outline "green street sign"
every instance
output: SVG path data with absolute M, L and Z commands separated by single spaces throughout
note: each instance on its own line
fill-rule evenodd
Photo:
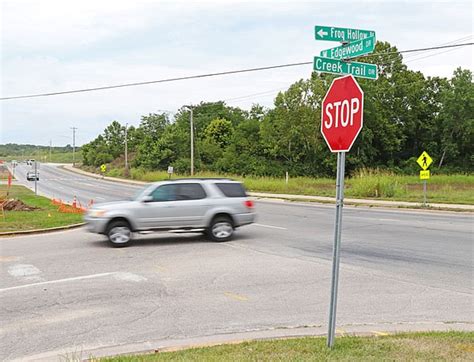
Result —
M 348 43 L 364 39 L 370 37 L 375 37 L 375 31 L 355 29 L 332 27 L 315 25 L 315 40 L 336 41 Z
M 375 43 L 376 41 L 374 36 L 372 36 L 367 38 L 344 45 L 329 49 L 321 51 L 320 54 L 321 57 L 336 59 L 348 59 L 356 57 L 373 52 L 375 48 Z
M 374 64 L 355 62 L 348 62 L 340 60 L 321 57 L 314 57 L 314 64 L 313 68 L 315 71 L 338 74 L 351 74 L 356 77 L 371 79 L 376 80 L 378 76 L 377 66 Z

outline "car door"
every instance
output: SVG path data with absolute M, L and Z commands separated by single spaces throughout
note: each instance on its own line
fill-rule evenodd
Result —
M 166 184 L 164 185 L 160 185 L 150 192 L 151 200 L 143 203 L 137 211 L 137 217 L 140 230 L 141 229 L 146 229 L 169 228 L 176 216 L 176 185 L 172 184 Z
M 200 183 L 194 182 L 196 183 L 182 183 L 176 184 L 176 209 L 172 210 L 176 212 L 176 224 L 181 227 L 198 228 L 205 226 L 204 223 L 205 216 L 208 210 L 211 206 L 205 190 Z

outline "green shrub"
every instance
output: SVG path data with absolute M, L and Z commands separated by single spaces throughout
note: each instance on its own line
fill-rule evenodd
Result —
M 351 180 L 350 184 L 351 186 L 351 194 L 355 196 L 362 197 L 379 198 L 377 197 L 386 198 L 391 198 L 402 195 L 405 191 L 403 186 L 398 177 L 394 174 L 388 171 L 376 169 L 368 169 L 364 168 L 359 170 Z

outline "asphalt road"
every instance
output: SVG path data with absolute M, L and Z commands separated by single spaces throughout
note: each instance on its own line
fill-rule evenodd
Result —
M 72 357 L 100 347 L 155 341 L 164 341 L 239 332 L 326 325 L 328 318 L 334 215 L 334 206 L 276 202 L 257 202 L 258 223 L 238 230 L 233 241 L 225 243 L 213 243 L 197 235 L 152 234 L 139 236 L 133 246 L 123 249 L 109 248 L 101 236 L 88 233 L 82 229 L 50 234 L 0 239 L 1 256 L 0 291 L 0 360 L 37 358 L 51 351 Z M 366 325 L 383 330 L 385 326 L 402 323 L 409 325 L 461 322 L 473 329 L 473 214 L 437 213 L 345 207 L 344 213 L 337 326 L 343 329 L 347 326 Z M 66 194 L 72 190 L 85 199 L 99 195 L 107 200 L 129 195 L 135 191 L 132 187 L 87 178 L 42 165 L 40 189 L 44 194 L 52 190 Z
M 37 191 L 40 195 L 57 198 L 67 202 L 72 202 L 74 197 L 84 205 L 86 205 L 93 199 L 95 203 L 125 199 L 131 197 L 141 187 L 132 185 L 116 183 L 92 178 L 68 171 L 53 165 L 41 164 L 39 171 L 40 179 L 37 183 Z M 26 173 L 34 169 L 21 162 L 15 169 L 15 175 L 17 182 L 26 186 L 34 191 L 35 189 L 35 181 L 26 181 Z

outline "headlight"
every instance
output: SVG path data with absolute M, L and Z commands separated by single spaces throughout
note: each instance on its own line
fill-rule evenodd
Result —
M 89 212 L 89 216 L 94 217 L 101 217 L 105 216 L 106 212 L 106 210 L 103 210 L 98 209 L 94 210 L 90 210 Z

